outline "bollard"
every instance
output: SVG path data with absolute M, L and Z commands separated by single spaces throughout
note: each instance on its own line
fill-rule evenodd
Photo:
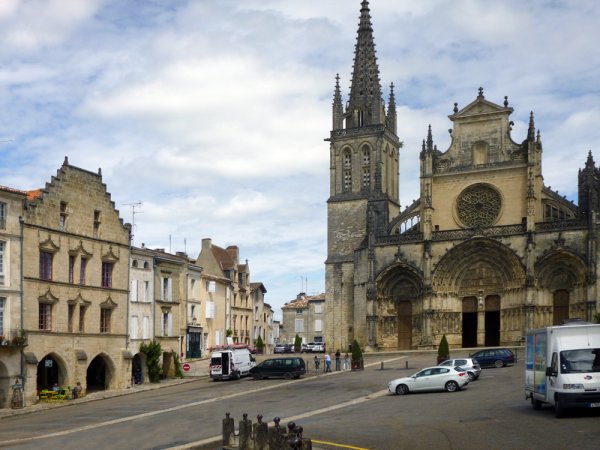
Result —
M 264 450 L 268 449 L 268 427 L 267 423 L 262 422 L 262 415 L 258 414 L 257 417 L 257 422 L 254 426 L 254 438 L 255 436 L 254 443 L 255 443 L 254 448 L 256 450 Z
M 280 417 L 275 417 L 273 420 L 275 425 L 269 429 L 269 449 L 274 450 L 285 449 L 285 429 L 279 425 L 280 421 Z
M 247 413 L 243 413 L 243 419 L 239 423 L 239 446 L 240 450 L 248 450 L 251 448 L 252 438 L 252 421 L 248 420 Z
M 222 438 L 223 442 L 223 446 L 229 446 L 234 445 L 234 438 L 235 434 L 234 423 L 234 419 L 230 417 L 230 413 L 226 411 L 226 417 L 223 421 Z
M 381 361 L 380 366 L 380 370 L 384 370 L 384 363 L 385 362 Z

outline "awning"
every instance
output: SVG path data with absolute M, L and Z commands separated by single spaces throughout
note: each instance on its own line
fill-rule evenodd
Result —
M 25 361 L 28 364 L 33 364 L 37 365 L 38 363 L 38 361 L 34 353 L 30 352 L 26 352 L 24 353 Z

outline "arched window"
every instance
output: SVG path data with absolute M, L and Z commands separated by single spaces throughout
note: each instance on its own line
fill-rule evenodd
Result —
M 352 158 L 350 149 L 346 149 L 343 154 L 343 177 L 344 175 L 343 184 L 343 191 L 351 191 L 352 187 Z
M 371 169 L 370 165 L 371 161 L 370 152 L 368 147 L 364 145 L 362 152 L 362 182 L 363 188 L 369 188 L 371 184 Z

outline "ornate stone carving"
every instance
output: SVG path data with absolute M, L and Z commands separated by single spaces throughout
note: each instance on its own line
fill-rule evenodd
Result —
M 457 202 L 457 211 L 459 220 L 465 225 L 471 227 L 491 226 L 495 223 L 499 215 L 501 207 L 501 198 L 499 193 L 491 187 L 483 184 L 480 184 L 468 187 L 459 195 Z

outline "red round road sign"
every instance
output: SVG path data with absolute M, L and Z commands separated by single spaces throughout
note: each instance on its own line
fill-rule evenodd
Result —
M 188 372 L 190 369 L 190 364 L 188 363 L 184 363 L 182 366 L 183 370 L 186 372 Z

